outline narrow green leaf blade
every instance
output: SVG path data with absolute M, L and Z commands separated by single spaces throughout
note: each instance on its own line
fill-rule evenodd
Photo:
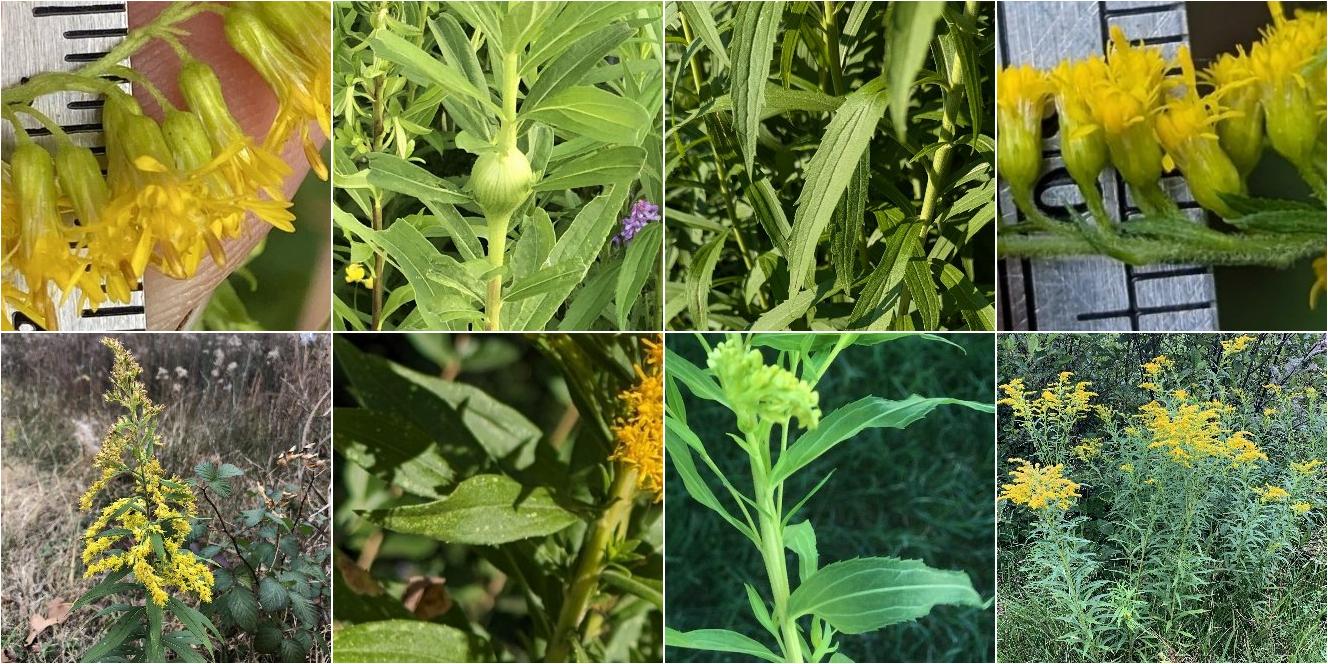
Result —
M 925 60 L 937 23 L 945 6 L 945 2 L 930 0 L 891 3 L 888 16 L 887 50 L 885 78 L 890 95 L 891 118 L 896 134 L 902 142 L 905 138 L 907 118 L 914 81 Z
M 720 36 L 712 14 L 712 2 L 687 1 L 678 2 L 678 7 L 696 35 L 710 51 L 718 67 L 722 69 L 730 67 L 730 59 Z
M 914 394 L 903 400 L 894 401 L 872 396 L 863 398 L 841 407 L 823 418 L 817 428 L 806 432 L 781 455 L 772 471 L 771 483 L 781 482 L 841 442 L 850 438 L 867 428 L 892 428 L 901 429 L 926 416 L 938 406 L 950 404 L 962 406 L 982 412 L 995 413 L 995 405 L 944 397 L 928 398 Z
M 834 115 L 810 163 L 793 221 L 789 247 L 789 297 L 793 296 L 805 288 L 813 263 L 816 249 L 823 231 L 845 191 L 887 105 L 888 98 L 883 80 L 878 77 L 849 95 Z
M 806 615 L 821 617 L 842 633 L 857 634 L 925 616 L 938 604 L 981 607 L 983 603 L 967 574 L 961 571 L 946 571 L 930 568 L 920 561 L 889 558 L 862 558 L 833 563 L 818 571 L 800 585 L 789 598 L 789 614 L 795 618 Z
M 624 330 L 628 328 L 628 317 L 644 286 L 652 274 L 658 276 L 660 267 L 657 259 L 661 249 L 664 223 L 650 223 L 630 240 L 617 280 L 615 294 L 615 311 L 618 328 Z
M 729 234 L 727 230 L 713 238 L 694 253 L 686 277 L 686 287 L 688 307 L 692 316 L 696 330 L 707 330 L 709 321 L 709 299 L 714 270 L 722 253 Z
M 760 124 L 760 114 L 764 103 L 766 82 L 769 77 L 770 65 L 784 8 L 783 1 L 739 3 L 733 33 L 730 40 L 733 50 L 731 81 L 735 130 L 738 135 L 740 148 L 748 172 L 752 173 Z
M 665 627 L 665 644 L 674 647 L 712 651 L 736 653 L 758 657 L 767 661 L 776 663 L 784 661 L 767 647 L 752 639 L 736 632 L 720 629 L 703 629 L 684 632 Z
M 538 107 L 526 114 L 527 119 L 544 123 L 573 135 L 583 136 L 608 144 L 634 146 L 640 144 L 652 121 L 649 111 L 636 101 L 593 86 L 577 86 L 568 88 L 549 97 Z
M 505 475 L 476 475 L 462 482 L 447 498 L 427 503 L 373 511 L 365 515 L 369 520 L 387 529 L 403 533 L 424 535 L 450 543 L 481 545 L 495 545 L 555 533 L 575 523 L 578 518 L 558 505 L 546 488 L 527 488 Z
M 784 531 L 785 546 L 797 555 L 799 562 L 799 575 L 800 583 L 805 583 L 818 571 L 819 559 L 816 535 L 810 521 L 805 520 L 786 527 Z

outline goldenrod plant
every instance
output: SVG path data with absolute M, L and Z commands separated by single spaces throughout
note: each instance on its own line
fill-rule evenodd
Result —
M 659 4 L 647 2 L 359 2 L 336 6 L 335 111 L 339 118 L 334 153 L 337 241 L 336 326 L 340 329 L 524 330 L 561 329 L 657 329 L 662 307 L 658 264 L 663 232 L 658 205 L 662 192 L 660 119 L 663 84 Z
M 178 476 L 167 476 L 156 456 L 156 449 L 165 443 L 155 430 L 164 406 L 152 403 L 140 378 L 141 366 L 117 340 L 108 337 L 102 342 L 116 354 L 106 401 L 122 406 L 127 412 L 117 419 L 103 440 L 93 463 L 102 473 L 79 500 L 80 511 L 91 511 L 105 493 L 121 496 L 104 504 L 85 532 L 82 559 L 85 577 L 107 575 L 73 604 L 72 611 L 110 595 L 126 595 L 127 602 L 112 605 L 103 611 L 120 615 L 103 639 L 83 653 L 83 661 L 133 660 L 165 662 L 167 649 L 185 661 L 200 659 L 196 646 L 212 651 L 212 638 L 222 636 L 212 622 L 189 603 L 211 603 L 215 580 L 210 561 L 198 557 L 185 543 L 191 540 L 197 514 L 196 499 L 190 486 Z M 166 615 L 175 616 L 184 629 L 165 633 L 163 623 Z
M 1222 54 L 1198 71 L 1187 46 L 1180 46 L 1174 58 L 1165 57 L 1161 49 L 1132 39 L 1120 26 L 1112 26 L 1107 55 L 1068 60 L 1045 72 L 1025 65 L 1007 66 L 998 76 L 998 166 L 1022 217 L 1000 228 L 999 254 L 1006 256 L 1050 257 L 1076 255 L 1106 255 L 1132 265 L 1174 262 L 1281 267 L 1324 252 L 1325 147 L 1325 13 L 1298 9 L 1290 16 L 1279 2 L 1269 2 L 1270 22 L 1251 49 Z M 1069 219 L 1051 218 L 1034 204 L 1034 186 L 1043 172 L 1042 131 L 1044 120 L 1052 114 L 1059 123 L 1060 148 L 1065 168 L 1084 199 L 1084 209 L 1071 208 Z M 1246 182 L 1253 168 L 1273 155 L 1295 167 L 1314 200 L 1253 198 Z M 1124 180 L 1140 215 L 1118 222 L 1108 214 L 1098 180 L 1109 166 Z M 1196 204 L 1223 223 L 1194 222 L 1163 187 L 1163 178 L 1178 172 L 1183 177 Z M 1314 265 L 1322 283 L 1322 258 Z
M 669 226 L 667 315 L 674 330 L 781 330 L 994 329 L 991 253 L 995 199 L 993 95 L 994 4 L 977 2 L 680 2 L 667 4 L 669 76 L 667 150 L 670 173 L 667 207 Z
M 335 445 L 343 463 L 338 510 L 334 658 L 338 661 L 661 661 L 662 640 L 658 625 L 662 605 L 660 499 L 663 486 L 663 349 L 659 337 L 545 334 L 525 339 L 503 335 L 412 335 L 393 345 L 364 336 L 337 340 L 337 365 L 354 404 L 336 409 Z M 383 346 L 412 364 L 405 367 L 356 346 Z
M 764 631 L 759 640 L 723 625 L 686 631 L 666 627 L 666 644 L 672 647 L 702 650 L 776 662 L 853 661 L 842 651 L 843 635 L 863 634 L 925 617 L 939 604 L 981 611 L 988 606 L 966 572 L 935 569 L 920 560 L 872 556 L 822 563 L 816 530 L 802 511 L 829 480 L 829 473 L 804 496 L 785 490 L 790 481 L 837 446 L 872 428 L 903 429 L 947 404 L 991 414 L 994 405 L 940 396 L 893 400 L 868 395 L 824 414 L 817 386 L 844 350 L 857 346 L 872 346 L 907 336 L 884 334 L 805 335 L 791 334 L 727 335 L 712 346 L 705 334 L 697 337 L 706 352 L 706 368 L 700 368 L 671 349 L 667 353 L 666 446 L 674 468 L 691 498 L 710 510 L 759 552 L 766 578 L 744 585 L 751 613 Z M 699 400 L 715 402 L 728 411 L 726 431 L 698 433 L 689 419 L 682 390 Z M 718 465 L 704 438 L 740 448 L 743 465 Z M 787 563 L 790 550 L 798 562 L 795 570 Z
M 1002 356 L 1030 371 L 1003 384 L 999 450 L 1011 456 L 1002 471 L 1010 478 L 1001 487 L 1000 661 L 1148 661 L 1191 657 L 1207 661 L 1310 660 L 1323 657 L 1325 605 L 1323 534 L 1325 425 L 1322 393 L 1324 355 L 1316 337 L 1288 335 L 1234 337 L 1180 336 L 1122 342 L 1115 337 L 1011 341 Z M 1096 414 L 1065 427 L 1041 422 L 1061 416 L 1059 410 L 1020 408 L 1033 395 L 1024 388 L 1048 379 L 1071 357 L 1104 393 L 1086 398 Z M 1029 431 L 1048 432 L 1043 440 L 1029 440 Z M 1063 371 L 1048 388 L 1068 379 Z
M 74 71 L 38 73 L 0 92 L 0 111 L 16 137 L 3 168 L 3 325 L 11 329 L 15 312 L 45 330 L 57 327 L 56 304 L 74 298 L 77 305 L 95 310 L 109 302 L 128 302 L 150 266 L 174 280 L 191 278 L 205 258 L 222 265 L 228 260 L 222 242 L 245 234 L 250 216 L 283 231 L 293 231 L 291 205 L 281 188 L 290 169 L 279 152 L 297 134 L 313 170 L 326 180 L 327 171 L 309 134 L 312 123 L 330 132 L 330 4 L 323 2 L 176 2 L 147 24 L 133 30 L 104 56 Z M 234 119 L 213 67 L 193 57 L 182 43 L 183 23 L 206 12 L 221 16 L 227 42 L 260 74 L 277 98 L 277 115 L 263 138 L 251 138 Z M 105 159 L 100 158 L 34 105 L 38 100 L 69 91 L 94 94 L 104 103 Z M 186 105 L 178 107 L 140 71 L 120 63 L 158 41 L 169 46 L 181 62 L 177 83 Z M 124 79 L 154 100 L 164 117 L 154 120 L 113 78 Z

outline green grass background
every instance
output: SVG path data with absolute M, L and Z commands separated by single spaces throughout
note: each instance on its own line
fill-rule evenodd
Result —
M 943 407 L 903 431 L 871 429 L 839 445 L 788 482 L 786 503 L 795 502 L 833 469 L 839 469 L 797 518 L 810 518 L 817 532 L 821 564 L 857 557 L 884 556 L 920 559 L 933 567 L 966 571 L 985 600 L 994 593 L 993 416 L 957 407 Z M 712 512 L 690 499 L 671 464 L 666 464 L 666 625 L 674 629 L 727 628 L 774 645 L 753 617 L 742 584 L 750 583 L 768 598 L 769 588 L 759 556 L 753 546 Z M 919 338 L 848 349 L 840 355 L 817 387 L 824 414 L 868 394 L 897 400 L 913 393 L 991 402 L 993 392 L 993 335 L 953 334 L 944 336 L 964 349 Z M 838 636 L 842 652 L 856 661 L 994 661 L 993 611 L 940 606 L 923 619 L 870 633 Z M 751 492 L 745 454 L 724 435 L 736 427 L 732 413 L 716 403 L 697 399 L 683 391 L 689 425 L 703 440 L 715 461 L 739 487 Z M 665 659 L 671 662 L 746 661 L 741 655 L 669 648 Z M 668 347 L 699 366 L 704 366 L 703 350 L 693 335 L 668 335 Z M 727 495 L 716 481 L 710 483 L 718 495 Z

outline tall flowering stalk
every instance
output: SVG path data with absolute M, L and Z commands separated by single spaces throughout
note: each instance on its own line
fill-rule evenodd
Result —
M 613 477 L 608 505 L 589 529 L 583 542 L 545 658 L 549 662 L 567 661 L 574 645 L 575 634 L 585 617 L 604 570 L 605 555 L 626 537 L 626 528 L 639 495 L 658 503 L 663 497 L 663 340 L 644 338 L 641 342 L 644 361 L 633 366 L 637 378 L 634 385 L 618 394 L 623 413 L 612 427 L 617 446 L 610 458 L 613 462 Z
M 206 257 L 221 265 L 227 260 L 223 242 L 243 235 L 249 215 L 284 232 L 295 230 L 282 184 L 290 169 L 279 154 L 289 138 L 298 134 L 312 169 L 325 180 L 328 173 L 309 134 L 311 123 L 330 133 L 330 10 L 325 2 L 176 3 L 166 8 L 152 22 L 133 31 L 105 56 L 76 71 L 41 73 L 0 93 L 0 111 L 13 128 L 18 142 L 4 167 L 5 188 L 14 190 L 3 198 L 3 326 L 12 327 L 12 313 L 21 313 L 45 330 L 57 327 L 56 306 L 73 297 L 76 304 L 94 309 L 109 302 L 127 301 L 150 265 L 173 279 L 191 278 Z M 206 11 L 222 16 L 227 41 L 262 76 L 278 100 L 277 117 L 262 139 L 250 138 L 232 116 L 215 72 L 206 64 L 194 59 L 180 40 L 182 23 Z M 106 144 L 105 169 L 90 149 L 77 145 L 59 125 L 35 107 L 37 99 L 69 91 L 91 93 L 102 97 Z M 177 82 L 186 106 L 177 107 L 140 72 L 119 64 L 156 40 L 174 49 L 182 63 Z M 147 116 L 136 100 L 106 78 L 122 77 L 152 97 L 163 112 L 160 121 Z M 51 145 L 39 146 L 18 119 L 25 115 L 52 134 Z
M 163 661 L 162 610 L 169 607 L 204 644 L 208 644 L 206 619 L 181 601 L 192 595 L 205 604 L 211 602 L 214 578 L 209 566 L 185 546 L 197 513 L 193 491 L 180 477 L 166 475 L 154 452 L 164 444 L 156 429 L 163 407 L 151 401 L 140 378 L 141 368 L 132 355 L 114 338 L 104 338 L 103 343 L 114 352 L 115 359 L 106 400 L 127 410 L 110 428 L 93 462 L 101 475 L 79 499 L 80 511 L 90 512 L 103 493 L 120 496 L 105 504 L 83 534 L 85 579 L 104 573 L 109 575 L 75 603 L 73 609 L 113 593 L 143 594 L 146 601 L 143 607 L 124 609 L 121 624 L 147 618 L 142 654 L 147 661 Z M 127 633 L 112 629 L 106 640 L 86 652 L 84 660 L 95 661 L 113 649 L 121 648 Z M 131 575 L 134 581 L 120 584 L 122 578 Z

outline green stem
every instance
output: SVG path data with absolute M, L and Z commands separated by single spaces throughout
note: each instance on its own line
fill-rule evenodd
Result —
M 503 303 L 502 284 L 503 278 L 500 269 L 504 264 L 506 239 L 510 216 L 510 212 L 506 215 L 487 218 L 488 256 L 489 262 L 495 273 L 489 280 L 485 310 L 487 330 L 496 331 L 501 329 L 501 308 Z
M 546 662 L 565 662 L 571 653 L 572 640 L 587 612 L 590 601 L 599 583 L 605 552 L 614 541 L 621 538 L 623 529 L 631 512 L 637 481 L 638 471 L 616 463 L 614 480 L 610 488 L 611 502 L 587 533 L 580 550 L 574 573 L 564 595 L 566 599 L 561 607 L 556 625 L 544 658 Z
M 1272 236 L 1253 236 L 1232 234 L 1226 242 L 1162 242 L 1152 238 L 1098 235 L 1093 242 L 1076 233 L 1049 235 L 1036 235 L 1003 232 L 997 255 L 1004 257 L 1055 258 L 1077 256 L 1097 256 L 1105 253 L 1136 266 L 1163 263 L 1196 263 L 1208 265 L 1262 265 L 1276 267 L 1286 267 L 1298 260 L 1323 253 L 1323 238 L 1300 235 L 1286 237 Z
M 773 619 L 779 626 L 782 636 L 784 661 L 793 664 L 801 664 L 803 660 L 797 623 L 788 614 L 788 601 L 790 594 L 780 510 L 776 505 L 777 487 L 769 486 L 768 481 L 771 463 L 768 458 L 769 442 L 749 433 L 747 443 L 753 477 L 753 486 L 758 508 L 760 550 L 768 577 L 774 606 Z
M 382 322 L 381 318 L 384 286 L 383 272 L 385 265 L 385 254 L 375 247 L 371 312 L 372 316 L 371 330 L 380 330 Z M 384 76 L 378 76 L 374 78 L 373 93 L 373 108 L 372 144 L 374 152 L 381 152 L 383 145 L 384 121 Z M 373 192 L 372 227 L 375 232 L 381 231 L 383 227 L 382 193 L 374 187 Z

